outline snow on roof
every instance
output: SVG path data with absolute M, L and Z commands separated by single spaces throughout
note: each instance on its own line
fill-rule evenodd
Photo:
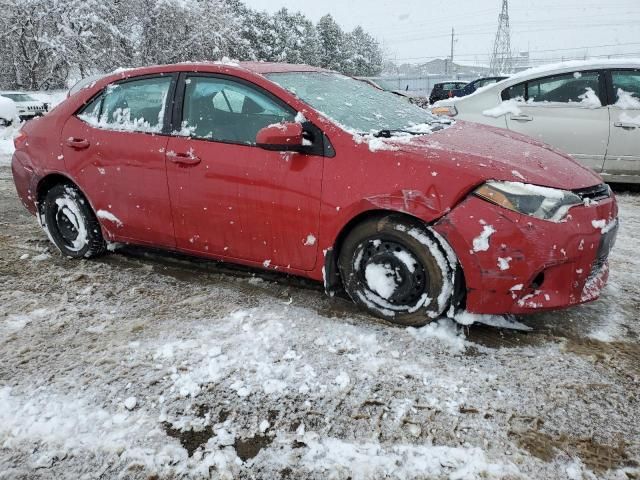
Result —
M 640 68 L 640 58 L 627 58 L 623 59 L 601 59 L 579 60 L 574 60 L 563 62 L 548 64 L 527 69 L 510 76 L 509 80 L 530 78 L 532 76 L 537 76 L 540 74 L 578 70 L 589 69 L 593 69 L 619 67 L 625 68 L 632 67 L 636 67 Z

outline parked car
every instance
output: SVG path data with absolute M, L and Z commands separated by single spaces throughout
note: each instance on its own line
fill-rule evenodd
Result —
M 8 92 L 4 91 L 0 92 L 0 96 L 11 100 L 14 102 L 17 108 L 20 120 L 29 120 L 35 117 L 44 115 L 47 111 L 48 107 L 45 103 L 40 101 L 25 93 L 19 92 Z
M 619 182 L 640 183 L 640 59 L 634 60 L 606 60 L 570 62 L 527 70 L 482 91 L 459 99 L 450 99 L 437 104 L 432 111 L 439 114 L 448 114 L 456 118 L 504 128 L 533 137 L 565 152 L 602 175 L 607 182 Z
M 11 125 L 17 117 L 17 108 L 15 104 L 12 100 L 0 96 L 0 127 L 5 127 Z
M 418 92 L 411 91 L 407 89 L 401 90 L 386 88 L 384 82 L 374 80 L 370 78 L 366 77 L 353 77 L 355 78 L 381 90 L 386 91 L 405 98 L 412 103 L 423 108 L 428 108 L 429 106 L 428 98 L 419 94 Z
M 452 90 L 452 97 L 463 97 L 475 92 L 478 88 L 484 87 L 503 80 L 509 77 L 505 76 L 500 76 L 496 77 L 486 77 L 477 79 L 470 82 L 465 85 L 461 88 Z
M 448 81 L 434 84 L 433 88 L 430 94 L 429 99 L 430 103 L 434 103 L 437 101 L 452 97 L 454 90 L 463 88 L 467 83 L 462 81 Z
M 461 309 L 480 314 L 526 313 L 569 306 L 596 299 L 608 276 L 607 258 L 617 230 L 617 206 L 613 194 L 597 175 L 565 156 L 530 139 L 485 126 L 439 118 L 397 96 L 336 73 L 310 66 L 260 63 L 190 63 L 142 68 L 107 76 L 73 94 L 44 117 L 25 124 L 16 139 L 12 167 L 17 192 L 26 208 L 35 215 L 55 246 L 67 257 L 88 258 L 103 254 L 113 242 L 151 246 L 321 280 L 330 294 L 343 288 L 354 301 L 373 314 L 402 325 L 420 325 L 444 313 Z

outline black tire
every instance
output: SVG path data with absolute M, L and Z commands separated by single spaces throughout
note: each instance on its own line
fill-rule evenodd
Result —
M 352 229 L 341 246 L 338 262 L 345 290 L 354 301 L 376 316 L 403 326 L 420 326 L 428 323 L 442 314 L 450 303 L 453 292 L 454 270 L 440 244 L 422 223 L 400 215 L 392 214 L 364 221 Z
M 57 184 L 52 187 L 44 194 L 43 199 L 39 206 L 39 219 L 42 226 L 49 238 L 64 255 L 75 258 L 89 258 L 98 256 L 104 253 L 106 249 L 106 244 L 102 235 L 100 225 L 89 203 L 76 186 L 69 184 Z

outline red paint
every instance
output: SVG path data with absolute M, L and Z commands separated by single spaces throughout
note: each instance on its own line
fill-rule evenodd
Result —
M 601 184 L 601 178 L 562 154 L 531 139 L 507 131 L 457 122 L 453 127 L 397 144 L 394 150 L 373 151 L 318 112 L 261 75 L 268 72 L 323 71 L 312 67 L 264 63 L 222 64 L 204 63 L 149 67 L 112 74 L 73 95 L 46 116 L 26 123 L 13 160 L 14 179 L 21 201 L 34 214 L 39 184 L 52 173 L 70 178 L 85 194 L 95 210 L 107 210 L 123 222 L 121 227 L 100 218 L 104 236 L 113 241 L 153 245 L 202 256 L 289 272 L 321 281 L 324 250 L 334 247 L 337 236 L 353 218 L 373 210 L 400 211 L 429 223 L 451 244 L 460 260 L 468 287 L 467 310 L 479 313 L 525 313 L 540 308 L 558 308 L 593 299 L 581 295 L 602 233 L 591 225 L 592 220 L 615 218 L 618 211 L 613 197 L 593 207 L 572 207 L 570 219 L 562 223 L 547 222 L 511 212 L 469 195 L 474 188 L 489 179 L 526 182 L 555 188 L 576 189 Z M 110 83 L 130 77 L 171 72 L 197 72 L 229 75 L 254 84 L 274 94 L 324 132 L 336 152 L 333 158 L 302 153 L 271 151 L 259 147 L 191 139 L 177 136 L 100 130 L 76 118 L 73 113 Z M 302 144 L 298 124 L 285 124 L 260 130 L 257 141 L 267 144 Z M 482 230 L 481 220 L 496 227 L 487 252 L 470 253 L 472 241 Z M 497 265 L 497 257 L 511 257 L 510 269 L 502 271 Z M 546 281 L 537 289 L 530 284 L 542 270 Z M 516 284 L 523 284 L 523 290 L 511 291 Z M 607 279 L 603 270 L 599 285 Z

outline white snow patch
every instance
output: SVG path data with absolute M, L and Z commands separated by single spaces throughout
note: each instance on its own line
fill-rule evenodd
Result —
M 495 118 L 509 114 L 517 115 L 521 113 L 519 105 L 523 103 L 521 99 L 509 99 L 511 100 L 502 101 L 500 104 L 493 108 L 482 111 L 483 115 Z
M 579 96 L 581 100 L 580 104 L 585 107 L 593 109 L 602 107 L 601 101 L 598 96 L 591 87 L 587 87 L 585 93 Z
M 507 257 L 505 258 L 499 257 L 497 263 L 500 270 L 504 271 L 509 269 L 510 268 L 509 261 L 510 263 L 512 261 L 512 257 Z
M 489 248 L 489 238 L 497 231 L 490 225 L 484 225 L 481 234 L 477 237 L 473 239 L 473 252 L 487 251 Z
M 107 220 L 113 223 L 118 227 L 122 227 L 123 226 L 123 222 L 110 212 L 105 210 L 99 210 L 95 213 L 97 217 L 102 219 Z
M 625 91 L 619 88 L 617 91 L 618 98 L 614 106 L 624 110 L 628 109 L 635 110 L 640 109 L 640 99 L 635 97 L 634 93 Z
M 365 276 L 368 287 L 379 295 L 384 299 L 389 299 L 393 294 L 398 286 L 397 281 L 397 272 L 388 264 L 381 264 L 369 263 L 365 269 Z
M 479 323 L 495 327 L 527 331 L 533 330 L 531 327 L 512 319 L 507 316 L 486 314 L 477 314 L 465 311 L 459 312 L 454 315 L 454 320 L 458 323 L 464 325 L 471 325 L 475 323 Z
M 461 352 L 465 350 L 467 342 L 455 322 L 447 318 L 441 318 L 426 325 L 420 328 L 415 328 L 411 327 L 407 328 L 408 333 L 417 340 L 423 341 L 435 339 L 441 344 L 445 346 L 453 352 Z
M 136 407 L 137 403 L 137 399 L 134 397 L 128 397 L 128 398 L 124 400 L 123 404 L 126 409 L 130 411 L 134 409 Z
M 304 242 L 304 246 L 312 246 L 316 244 L 316 238 L 313 234 L 309 234 L 306 238 Z

